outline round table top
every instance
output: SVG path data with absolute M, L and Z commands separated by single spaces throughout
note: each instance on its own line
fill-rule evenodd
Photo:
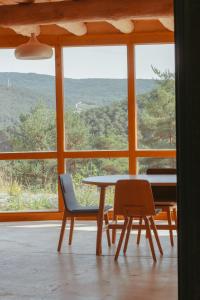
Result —
M 118 180 L 128 180 L 133 179 L 142 180 L 146 180 L 150 182 L 152 186 L 176 186 L 177 179 L 176 175 L 108 175 L 104 176 L 98 176 L 85 178 L 81 181 L 86 184 L 96 185 L 100 187 L 102 186 L 106 186 L 115 185 Z

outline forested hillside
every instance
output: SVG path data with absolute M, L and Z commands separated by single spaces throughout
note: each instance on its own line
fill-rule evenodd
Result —
M 1 103 L 0 128 L 2 128 L 10 122 L 11 123 L 18 118 L 21 112 L 29 112 L 37 103 L 41 102 L 45 104 L 48 108 L 53 109 L 55 108 L 55 80 L 53 76 L 33 74 L 33 73 L 28 74 L 20 73 L 0 73 L 0 99 Z M 80 110 L 86 110 L 98 106 L 108 105 L 114 101 L 119 101 L 127 98 L 127 81 L 122 79 L 65 79 L 64 89 L 65 95 L 65 107 L 76 107 Z M 140 79 L 136 81 L 137 91 L 137 95 L 152 91 L 156 85 L 156 80 L 151 80 Z

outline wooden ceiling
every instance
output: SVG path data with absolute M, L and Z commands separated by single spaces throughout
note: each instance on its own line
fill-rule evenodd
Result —
M 83 36 L 87 34 L 106 34 L 119 33 L 130 34 L 136 32 L 173 31 L 173 0 L 84 0 L 67 0 L 63 1 L 57 0 L 0 0 L 0 35 L 13 35 L 20 34 L 24 36 L 30 36 L 32 32 L 38 35 L 69 35 Z

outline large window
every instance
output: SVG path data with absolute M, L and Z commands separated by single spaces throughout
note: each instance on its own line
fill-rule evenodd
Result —
M 110 149 L 115 150 L 128 148 L 128 142 L 127 129 L 128 125 L 127 116 L 127 64 L 126 47 L 110 47 L 86 47 L 64 48 L 64 75 L 65 79 L 64 83 L 65 91 L 65 144 L 66 150 L 106 150 Z
M 31 61 L 17 60 L 14 55 L 14 50 L 10 49 L 0 50 L 0 59 L 1 63 L 0 76 L 0 99 L 1 103 L 0 126 L 0 151 L 2 154 L 6 152 L 13 153 L 14 157 L 9 155 L 12 160 L 0 160 L 0 211 L 32 211 L 58 209 L 57 184 L 57 162 L 54 160 L 42 159 L 44 160 L 25 160 L 22 154 L 22 159 L 18 159 L 17 153 L 25 152 L 47 152 L 56 150 L 56 113 L 55 106 L 56 102 L 55 95 L 55 54 L 50 60 L 38 61 Z
M 175 130 L 175 95 L 174 60 L 174 45 L 138 45 L 135 47 L 136 55 L 136 83 L 137 105 L 137 129 L 138 137 L 137 141 L 139 149 L 175 149 L 176 145 L 175 138 L 176 137 Z
M 95 187 L 83 185 L 81 180 L 85 177 L 110 174 L 145 173 L 148 167 L 175 167 L 175 109 L 174 74 L 174 50 L 173 45 L 134 45 L 130 44 L 119 46 L 56 47 L 56 52 L 50 60 L 38 61 L 19 61 L 15 59 L 13 50 L 0 50 L 0 99 L 1 103 L 0 126 L 0 212 L 27 211 L 44 211 L 55 212 L 62 211 L 63 207 L 61 195 L 58 191 L 58 173 L 68 172 L 72 174 L 73 180 L 78 201 L 82 204 L 98 204 L 99 198 L 99 190 Z M 106 192 L 106 202 L 113 203 L 113 188 L 109 188 Z M 56 93 L 55 86 L 59 89 L 64 88 L 64 98 L 61 90 Z M 62 70 L 64 70 L 63 83 L 59 82 L 62 78 Z M 58 78 L 55 77 L 55 65 Z
M 0 99 L 1 103 L 0 126 L 0 152 L 17 152 L 40 151 L 51 151 L 56 149 L 56 135 L 55 112 L 55 61 L 54 56 L 51 60 L 37 61 L 29 61 L 17 60 L 14 55 L 14 50 L 0 50 L 0 59 L 1 63 L 0 74 Z

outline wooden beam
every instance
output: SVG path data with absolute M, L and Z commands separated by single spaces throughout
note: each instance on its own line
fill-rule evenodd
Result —
M 59 23 L 55 24 L 65 29 L 71 33 L 77 36 L 81 36 L 86 34 L 87 32 L 87 27 L 85 23 L 83 22 L 78 22 L 70 23 L 66 22 L 64 23 Z
M 66 1 L 47 3 L 32 3 L 24 5 L 6 5 L 0 6 L 0 26 L 43 24 L 55 24 L 61 22 L 76 22 L 95 21 L 118 20 L 127 18 L 128 19 L 160 19 L 158 18 L 173 16 L 173 0 L 120 0 L 82 0 L 80 1 L 72 1 L 66 2 Z
M 144 157 L 161 158 L 176 158 L 176 150 L 163 150 L 157 149 L 151 150 L 145 149 L 147 150 L 143 149 L 145 150 L 136 150 L 135 153 L 137 157 Z
M 65 169 L 64 164 L 64 158 L 65 142 L 64 115 L 64 79 L 63 58 L 63 51 L 61 47 L 56 45 L 55 50 L 55 62 L 56 84 L 56 113 L 57 135 L 57 151 L 58 155 L 57 164 L 57 168 L 58 174 L 60 174 L 64 173 Z M 59 211 L 61 211 L 64 209 L 64 205 L 62 199 L 62 194 L 60 188 L 60 186 L 58 186 L 58 201 Z
M 128 132 L 129 154 L 129 174 L 135 175 L 137 171 L 137 161 L 136 157 L 135 152 L 137 148 L 137 106 L 136 99 L 135 72 L 135 49 L 134 44 L 130 43 L 127 48 L 127 64 L 128 86 Z
M 169 17 L 159 18 L 160 23 L 166 28 L 171 31 L 174 31 L 174 17 L 172 16 L 173 17 Z
M 109 45 L 107 46 L 116 45 L 125 45 L 129 43 L 137 44 L 154 43 L 158 43 L 162 44 L 169 43 L 174 43 L 174 36 L 172 32 L 168 31 L 162 32 L 164 31 L 156 32 L 142 33 L 135 32 L 130 35 L 126 35 L 121 33 L 105 34 L 88 34 L 81 37 L 76 37 L 78 36 L 68 34 L 60 36 L 56 35 L 40 35 L 38 39 L 40 42 L 50 44 L 53 48 L 56 44 L 64 47 L 87 46 L 92 46 L 96 45 L 100 46 L 105 45 L 103 46 Z M 0 38 L 0 48 L 14 48 L 21 44 L 26 42 L 28 39 L 20 35 L 10 35 L 5 36 L 1 35 Z
M 109 23 L 121 32 L 126 34 L 131 33 L 134 29 L 134 25 L 132 21 L 127 19 L 123 20 L 106 21 Z
M 40 26 L 38 25 L 30 25 L 26 26 L 22 25 L 22 26 L 20 25 L 18 26 L 10 26 L 9 28 L 15 31 L 17 34 L 21 34 L 21 35 L 30 37 L 33 32 L 37 37 L 40 33 Z
M 127 159 L 129 154 L 128 150 L 96 150 L 94 151 L 69 151 L 64 153 L 64 157 L 67 158 L 104 158 L 126 158 L 127 156 Z
M 0 160 L 21 160 L 38 159 L 56 159 L 58 157 L 58 153 L 56 152 L 23 152 L 19 153 L 14 152 L 12 153 L 4 152 L 0 153 Z

